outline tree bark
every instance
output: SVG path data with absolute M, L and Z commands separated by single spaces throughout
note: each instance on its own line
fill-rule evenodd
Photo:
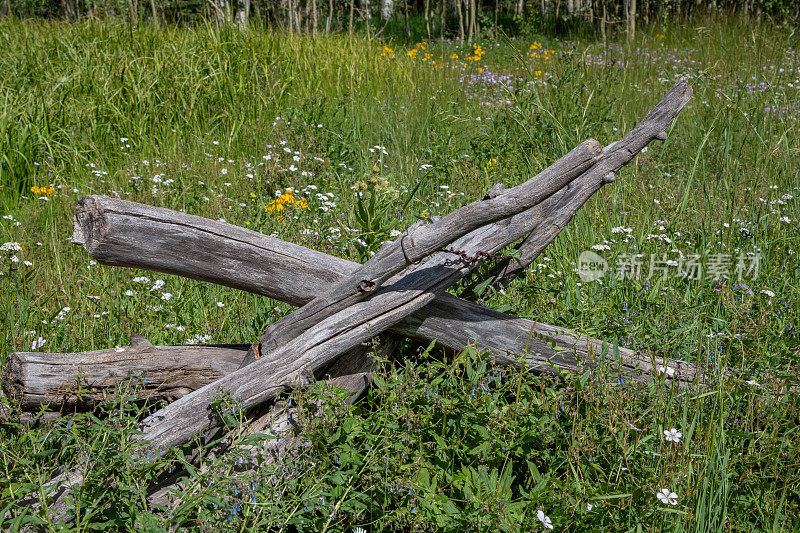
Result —
M 457 11 L 459 23 L 459 37 L 462 42 L 465 40 L 465 32 L 463 14 L 463 4 L 465 0 L 454 0 Z
M 447 0 L 441 0 L 440 11 L 440 40 L 444 41 L 445 32 L 446 20 L 445 20 Z
M 150 0 L 151 11 L 151 15 L 153 19 L 153 23 L 156 27 L 160 27 L 160 22 L 157 11 L 155 0 Z
M 352 34 L 353 30 L 354 8 L 354 6 L 355 0 L 350 0 L 349 20 L 348 31 L 349 34 Z
M 118 386 L 132 378 L 136 397 L 155 403 L 173 401 L 192 391 L 223 377 L 239 368 L 250 345 L 188 346 L 154 346 L 139 336 L 133 334 L 130 346 L 96 351 L 64 354 L 33 352 L 17 352 L 9 355 L 3 371 L 2 384 L 6 396 L 16 402 L 23 411 L 33 412 L 45 407 L 59 411 L 89 409 L 112 396 Z
M 409 46 L 411 41 L 411 33 L 409 23 L 408 0 L 403 0 L 404 10 L 404 20 L 405 40 L 406 46 Z
M 243 31 L 247 28 L 251 0 L 238 0 L 236 14 L 236 23 L 238 28 Z
M 426 31 L 427 40 L 431 41 L 431 32 L 430 9 L 430 0 L 424 0 L 424 16 Z

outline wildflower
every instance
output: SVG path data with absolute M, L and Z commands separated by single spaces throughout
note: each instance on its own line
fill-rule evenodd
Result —
M 281 194 L 279 193 L 278 197 L 265 206 L 263 207 L 264 211 L 268 213 L 284 211 L 285 206 L 292 206 L 301 209 L 308 209 L 308 205 L 305 198 L 296 199 L 292 189 L 287 189 Z
M 553 529 L 553 527 L 551 519 L 547 516 L 545 514 L 542 510 L 538 510 L 537 515 L 538 518 L 542 523 L 546 529 Z
M 153 284 L 153 285 L 150 290 L 152 291 L 155 290 L 159 290 L 164 287 L 165 283 L 165 281 L 161 279 L 157 279 Z
M 16 252 L 24 250 L 24 246 L 17 242 L 6 242 L 0 246 L 0 251 L 7 252 Z
M 761 386 L 756 380 L 752 379 L 747 381 L 746 380 L 746 384 L 753 386 L 759 387 Z
M 132 290 L 126 290 L 124 294 L 129 297 L 132 296 L 136 295 L 136 292 Z
M 657 498 L 664 504 L 675 505 L 677 504 L 677 494 L 665 488 L 656 494 Z
M 149 283 L 150 281 L 150 279 L 148 277 L 140 276 L 139 277 L 135 277 L 132 281 L 135 283 Z
M 356 527 L 352 529 L 352 533 L 367 533 L 366 530 L 360 527 Z
M 663 431 L 665 438 L 667 442 L 672 442 L 679 443 L 682 437 L 682 433 L 675 428 L 671 428 L 670 430 L 665 430 Z
M 173 296 L 171 293 L 167 292 L 163 293 L 162 292 L 161 299 L 167 301 L 171 300 Z
M 226 305 L 222 302 L 217 301 L 216 304 L 218 308 L 222 308 Z
M 34 186 L 30 188 L 30 189 L 33 194 L 40 197 L 45 197 L 54 194 L 55 190 L 53 186 L 43 187 Z
M 44 337 L 39 336 L 35 341 L 33 341 L 31 348 L 32 351 L 38 350 L 40 348 L 46 343 L 46 339 L 42 338 Z

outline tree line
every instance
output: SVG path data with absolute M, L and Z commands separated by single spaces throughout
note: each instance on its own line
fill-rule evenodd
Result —
M 402 24 L 407 42 L 412 37 L 411 24 L 425 26 L 418 31 L 429 39 L 457 38 L 467 42 L 502 28 L 518 26 L 532 19 L 546 20 L 585 25 L 605 38 L 608 31 L 624 30 L 630 37 L 636 33 L 637 22 L 646 24 L 663 19 L 687 20 L 693 17 L 715 14 L 739 14 L 757 18 L 768 17 L 796 22 L 800 17 L 800 0 L 0 0 L 0 14 L 22 18 L 77 19 L 109 17 L 123 18 L 132 22 L 157 24 L 189 22 L 200 19 L 213 19 L 220 25 L 235 24 L 242 28 L 250 24 L 275 27 L 290 33 L 366 32 L 373 35 L 381 33 L 391 21 Z

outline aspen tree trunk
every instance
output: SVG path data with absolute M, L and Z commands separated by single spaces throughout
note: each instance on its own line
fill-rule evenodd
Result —
M 471 43 L 473 40 L 473 35 L 472 14 L 471 16 L 472 10 L 472 0 L 465 0 L 466 14 L 467 37 L 467 41 Z
M 316 0 L 312 0 L 312 33 L 315 37 L 318 32 L 318 19 L 317 2 Z
M 426 28 L 426 34 L 429 41 L 431 40 L 431 26 L 429 12 L 430 14 L 430 0 L 425 0 L 424 5 L 424 17 Z
M 354 10 L 354 6 L 355 0 L 350 0 L 349 21 L 348 29 L 348 33 L 352 34 L 353 30 Z
M 602 9 L 601 30 L 601 34 L 603 42 L 606 43 L 607 36 L 606 31 L 607 9 L 606 0 L 602 0 Z
M 441 0 L 440 9 L 440 40 L 444 41 L 445 28 L 446 0 Z
M 326 21 L 326 26 L 325 31 L 326 33 L 330 33 L 332 28 L 332 21 L 334 12 L 333 1 L 334 0 L 329 0 L 328 11 L 328 15 Z
M 241 31 L 246 30 L 248 21 L 251 2 L 251 0 L 238 0 L 236 15 L 236 24 Z
M 408 14 L 408 0 L 404 0 L 404 14 L 405 32 L 405 36 L 406 46 L 410 45 L 411 37 Z
M 394 0 L 382 0 L 381 9 L 381 17 L 386 21 L 391 18 L 394 11 Z
M 456 5 L 458 13 L 459 25 L 459 39 L 463 42 L 465 38 L 465 32 L 463 14 L 463 0 L 455 0 Z
M 477 14 L 479 7 L 478 0 L 471 0 L 471 28 L 470 32 L 471 36 L 471 39 L 477 39 L 479 36 L 480 28 L 479 30 Z
M 628 36 L 629 40 L 633 40 L 635 36 L 636 22 L 636 0 L 629 0 L 628 22 L 629 22 L 628 26 L 629 34 Z

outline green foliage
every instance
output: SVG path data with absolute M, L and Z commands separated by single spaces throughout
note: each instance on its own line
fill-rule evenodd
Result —
M 130 401 L 131 390 L 121 390 L 103 409 L 33 428 L 11 421 L 0 426 L 0 529 L 47 524 L 45 512 L 14 505 L 22 496 L 38 499 L 47 481 L 75 465 L 86 470 L 86 483 L 76 494 L 78 514 L 67 528 L 78 530 L 189 529 L 318 530 L 541 530 L 540 509 L 557 529 L 792 530 L 800 528 L 800 487 L 797 480 L 797 330 L 800 311 L 797 52 L 791 30 L 728 19 L 701 26 L 663 24 L 628 43 L 565 42 L 541 36 L 481 42 L 484 58 L 464 43 L 427 43 L 410 56 L 404 47 L 342 36 L 293 37 L 262 31 L 239 32 L 207 26 L 154 28 L 109 22 L 0 22 L 0 243 L 19 243 L 0 254 L 0 358 L 43 341 L 40 351 L 67 352 L 122 346 L 134 332 L 156 343 L 252 342 L 266 325 L 290 312 L 289 305 L 192 280 L 97 265 L 67 241 L 76 202 L 83 194 L 108 194 L 229 222 L 357 261 L 413 222 L 444 215 L 500 182 L 509 187 L 529 178 L 589 136 L 609 145 L 632 127 L 681 74 L 689 77 L 695 95 L 662 143 L 654 143 L 585 206 L 522 278 L 497 293 L 476 278 L 463 283 L 492 308 L 570 328 L 655 357 L 673 357 L 702 365 L 712 376 L 710 389 L 674 389 L 667 381 L 623 381 L 610 347 L 594 369 L 576 377 L 553 370 L 545 377 L 497 367 L 471 347 L 456 355 L 431 348 L 418 357 L 408 345 L 378 366 L 368 397 L 350 408 L 343 392 L 320 384 L 287 398 L 297 413 L 299 451 L 246 477 L 240 474 L 244 454 L 193 455 L 184 449 L 154 460 L 130 440 L 141 417 L 155 408 Z M 761 257 L 758 273 L 689 279 L 673 270 L 648 276 L 649 258 L 684 261 L 695 255 L 704 266 L 725 254 Z M 595 249 L 614 271 L 622 259 L 640 254 L 647 259 L 643 276 L 583 281 L 575 271 L 581 251 Z M 146 505 L 146 486 L 172 472 L 185 480 L 180 505 L 166 512 Z M 235 399 L 221 391 L 214 406 L 236 440 L 243 415 Z M 677 493 L 675 506 L 655 496 L 664 488 Z M 270 438 L 257 434 L 240 442 L 265 447 Z M 665 441 L 664 430 L 683 432 L 679 443 Z

